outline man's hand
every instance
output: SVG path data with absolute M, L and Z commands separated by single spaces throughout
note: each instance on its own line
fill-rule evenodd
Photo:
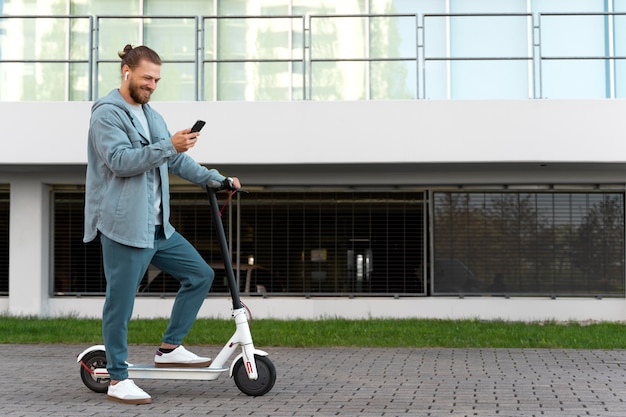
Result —
M 236 177 L 228 177 L 228 178 L 224 180 L 223 184 L 225 189 L 233 190 L 237 190 L 241 188 L 241 184 L 239 179 Z
M 234 188 L 239 189 L 241 188 L 241 184 L 239 179 L 236 177 L 232 177 L 233 182 L 233 186 Z
M 191 129 L 187 127 L 187 129 L 182 130 L 175 133 L 171 140 L 174 147 L 178 153 L 186 152 L 187 151 L 194 146 L 197 141 L 200 134 L 199 132 L 190 133 Z

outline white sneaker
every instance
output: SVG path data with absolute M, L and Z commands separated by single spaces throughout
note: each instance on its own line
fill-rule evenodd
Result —
M 164 353 L 158 350 L 156 352 L 154 361 L 157 368 L 172 367 L 208 367 L 211 363 L 211 358 L 201 357 L 187 350 L 181 345 L 179 346 L 169 353 Z
M 125 379 L 114 385 L 109 385 L 107 395 L 109 399 L 127 404 L 146 404 L 151 403 L 151 396 L 145 392 L 135 384 L 133 380 L 129 379 Z

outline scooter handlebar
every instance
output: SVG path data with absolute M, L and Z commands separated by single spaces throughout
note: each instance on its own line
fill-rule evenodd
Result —
M 248 192 L 240 188 L 235 188 L 232 184 L 231 180 L 227 179 L 221 182 L 214 180 L 209 180 L 206 185 L 206 188 L 214 191 L 227 190 L 231 191 L 247 193 Z

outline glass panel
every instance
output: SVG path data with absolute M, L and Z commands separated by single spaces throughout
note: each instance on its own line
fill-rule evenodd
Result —
M 152 18 L 143 20 L 144 43 L 157 52 L 164 62 L 181 61 L 195 62 L 197 52 L 196 45 L 197 28 L 195 19 L 164 19 Z
M 88 100 L 88 78 L 89 64 L 42 63 L 2 63 L 2 72 L 11 73 L 21 73 L 21 78 L 14 79 L 12 83 L 3 82 L 0 88 L 0 96 L 3 101 L 52 101 L 79 100 Z M 67 86 L 68 76 L 70 77 L 72 84 Z
M 369 58 L 408 58 L 417 59 L 417 21 L 416 17 L 371 17 L 369 25 Z
M 98 70 L 97 91 L 98 93 L 96 98 L 102 97 L 106 95 L 113 89 L 119 88 L 121 81 L 120 62 L 114 63 L 102 63 L 98 66 Z
M 493 0 L 450 0 L 450 13 L 522 13 L 526 12 L 527 4 L 527 0 L 511 0 L 494 2 Z
M 440 0 L 421 0 L 417 2 L 414 0 L 388 0 L 383 2 L 379 1 L 369 1 L 370 13 L 375 14 L 396 14 L 413 13 L 417 14 L 430 13 L 445 13 L 446 4 Z
M 99 34 L 99 59 L 105 60 L 98 65 L 98 97 L 106 95 L 110 90 L 119 86 L 120 78 L 119 68 L 121 62 L 118 54 L 128 42 L 133 45 L 147 44 L 159 54 L 163 62 L 161 70 L 162 81 L 154 96 L 153 100 L 196 100 L 196 71 L 195 67 L 196 51 L 196 19 L 180 18 L 171 19 L 163 18 L 129 19 L 109 18 L 101 18 Z
M 532 12 L 543 12 L 541 13 L 550 12 L 555 12 L 560 13 L 564 12 L 577 13 L 605 12 L 605 5 L 607 0 L 569 0 L 565 1 L 561 0 L 532 0 L 531 3 Z M 624 1 L 622 0 L 612 0 L 615 1 Z
M 614 45 L 614 56 L 622 57 L 626 57 L 626 15 L 619 15 L 614 17 L 614 33 L 613 37 Z M 615 98 L 626 98 L 626 59 L 620 59 L 614 61 L 615 93 Z M 622 4 L 620 12 L 625 13 L 626 11 L 626 0 L 625 0 L 620 3 Z
M 338 1 L 334 0 L 292 0 L 293 14 L 345 14 L 363 14 L 367 13 L 366 0 Z
M 161 68 L 161 80 L 151 99 L 154 101 L 192 101 L 196 99 L 195 90 L 196 86 L 195 82 L 196 74 L 195 64 L 175 63 L 164 62 Z M 119 88 L 121 79 L 119 63 L 105 63 L 99 65 L 99 74 L 98 87 L 99 97 L 105 96 L 113 89 Z
M 464 61 L 459 60 L 451 62 L 443 61 L 430 61 L 425 64 L 425 97 L 431 99 L 444 99 L 448 98 L 461 99 L 524 99 L 529 98 L 529 63 L 524 60 L 512 60 Z M 445 76 L 446 72 L 450 74 L 450 81 Z
M 8 189 L 3 187 L 0 191 L 0 295 L 8 295 L 9 279 L 9 238 L 10 216 L 10 193 Z
M 280 193 L 264 192 L 242 197 L 240 219 L 241 242 L 239 279 L 241 290 L 288 294 L 344 294 L 348 293 L 425 295 L 421 272 L 424 264 L 424 205 L 422 193 L 371 193 L 367 192 L 325 193 Z M 54 244 L 55 274 L 54 290 L 57 294 L 100 293 L 105 289 L 99 244 L 81 244 L 83 193 L 56 192 L 54 196 L 55 206 Z M 211 293 L 223 295 L 227 292 L 224 268 L 211 219 L 206 194 L 201 192 L 172 192 L 172 223 L 197 249 L 217 273 Z M 175 293 L 179 283 L 172 277 L 150 267 L 141 283 L 139 293 Z M 232 204 L 224 212 L 223 219 L 226 229 L 237 217 L 237 204 Z
M 161 68 L 161 80 L 152 98 L 153 101 L 194 101 L 196 98 L 196 70 L 195 63 L 180 63 L 164 62 Z
M 434 193 L 434 269 L 433 284 L 435 293 L 498 295 L 515 294 L 559 296 L 576 295 L 595 295 L 624 296 L 624 195 L 616 193 Z
M 118 0 L 96 1 L 71 0 L 71 8 L 72 14 L 81 15 L 121 15 L 141 15 L 140 0 Z
M 90 84 L 91 80 L 90 76 L 90 67 L 88 63 L 83 64 L 70 64 L 69 67 L 70 84 L 69 86 L 70 92 L 68 97 L 70 101 L 84 101 L 91 100 L 90 93 Z
M 424 57 L 425 61 L 424 76 L 425 98 L 499 99 L 530 98 L 529 84 L 531 77 L 531 42 L 530 35 L 532 20 L 526 16 L 456 16 L 452 17 L 424 16 L 424 36 L 425 42 Z
M 204 99 L 211 100 L 217 98 L 221 100 L 284 100 L 301 99 L 303 95 L 302 61 L 303 53 L 303 19 L 290 18 L 246 18 L 204 19 L 204 39 L 205 55 L 202 69 L 204 78 Z M 229 61 L 252 61 L 255 60 L 267 62 L 226 62 Z M 297 92 L 291 93 L 292 86 L 296 86 Z M 241 42 L 240 39 L 248 39 L 248 42 Z M 214 61 L 222 61 L 218 66 Z M 215 91 L 216 85 L 219 93 Z
M 617 60 L 615 64 L 615 98 L 626 98 L 626 60 Z
M 258 15 L 258 6 L 254 5 L 248 0 L 229 0 L 227 1 L 218 1 L 218 15 L 222 16 L 231 15 L 244 15 L 249 14 Z M 254 9 L 256 11 L 249 10 L 249 8 Z
M 433 293 L 458 292 L 463 292 L 466 285 L 469 286 L 474 279 L 474 273 L 470 271 L 466 264 L 470 260 L 467 252 L 469 239 L 468 228 L 471 213 L 468 208 L 469 198 L 468 194 L 440 193 L 435 193 L 434 216 L 435 225 L 434 234 L 434 258 L 432 267 L 434 268 L 433 287 Z
M 455 61 L 450 64 L 451 80 L 451 98 L 462 99 L 524 99 L 529 98 L 528 73 L 529 69 L 527 61 L 503 61 L 494 60 L 490 61 Z
M 541 31 L 541 57 L 599 57 L 606 56 L 608 51 L 607 24 L 607 16 L 562 16 L 542 15 L 540 19 Z
M 321 59 L 362 59 L 368 57 L 366 27 L 367 29 L 367 19 L 360 17 L 321 17 L 315 16 L 311 18 L 310 25 L 311 39 L 310 52 L 312 60 Z
M 54 192 L 54 198 L 53 253 L 51 257 L 54 263 L 53 272 L 54 270 L 53 290 L 56 295 L 85 293 L 94 294 L 104 294 L 107 286 L 102 267 L 100 242 L 96 241 L 86 244 L 82 243 L 83 225 L 84 193 L 68 192 Z
M 541 75 L 542 83 L 542 97 L 550 99 L 573 98 L 581 99 L 584 98 L 605 98 L 609 96 L 607 60 L 544 60 L 542 63 Z
M 201 69 L 201 73 L 202 83 L 200 100 L 213 101 L 217 100 L 217 95 L 215 86 L 217 75 L 217 66 L 220 64 L 214 63 L 203 63 Z
M 417 99 L 417 65 L 416 61 L 387 61 L 375 62 L 370 62 L 370 99 L 374 100 L 389 99 Z
M 47 14 L 66 14 L 66 0 L 41 0 L 19 1 L 15 1 L 5 0 L 4 2 L 0 2 L 0 12 L 9 15 L 31 15 L 40 14 L 38 15 Z
M 529 37 L 531 21 L 527 16 L 471 16 L 469 17 L 453 17 L 449 19 L 450 33 L 451 57 L 473 57 L 482 58 L 505 57 L 530 57 L 529 48 Z
M 67 45 L 65 43 L 68 21 L 67 19 L 40 18 L 20 18 L 0 17 L 0 28 L 2 29 L 1 44 L 3 60 L 61 59 L 66 56 Z
M 614 34 L 613 39 L 614 41 L 615 55 L 618 56 L 626 57 L 626 15 L 618 15 L 614 17 Z M 622 13 L 626 13 L 626 9 L 625 11 Z
M 96 21 L 98 26 L 98 40 L 97 51 L 99 60 L 112 60 L 118 62 L 118 68 L 120 60 L 118 53 L 121 52 L 126 44 L 130 44 L 134 46 L 143 44 L 142 37 L 142 19 L 127 19 L 99 17 Z
M 88 62 L 90 57 L 89 38 L 89 20 L 76 18 L 16 18 L 0 17 L 0 60 L 11 61 L 52 61 L 48 63 L 38 63 L 4 62 L 0 63 L 0 99 L 7 101 L 30 100 L 47 100 L 88 99 L 89 83 L 89 69 Z M 76 31 L 68 44 L 67 34 L 71 28 Z M 71 61 L 82 61 L 82 63 L 70 64 Z
M 149 0 L 144 3 L 145 10 L 145 14 L 150 16 L 163 15 L 193 16 L 214 15 L 214 0 L 192 0 L 178 1 L 174 2 L 170 0 Z
M 274 281 L 275 291 L 287 293 L 423 293 L 423 284 L 418 273 L 423 262 L 423 204 L 420 193 L 267 193 L 254 200 L 254 208 L 246 206 L 242 210 L 243 230 L 250 230 L 255 234 L 248 244 L 242 243 L 242 252 L 253 256 L 258 265 L 263 265 L 271 271 Z
M 218 58 L 222 60 L 231 60 L 238 59 L 257 60 L 261 59 L 270 60 L 301 60 L 303 55 L 303 49 L 302 31 L 303 23 L 302 18 L 236 18 L 206 19 L 205 43 L 206 51 L 205 59 L 215 59 L 216 53 Z M 217 52 L 215 43 L 218 39 Z M 215 33 L 217 27 L 217 39 Z
M 289 100 L 298 98 L 292 96 L 292 85 L 302 86 L 302 74 L 297 74 L 291 70 L 292 66 L 289 62 L 244 62 L 242 63 L 225 63 L 217 64 L 217 79 L 218 87 L 217 100 L 238 100 L 251 101 L 274 100 Z M 215 75 L 211 72 L 215 67 L 208 64 L 205 68 L 205 89 L 209 94 L 212 90 L 210 83 Z M 204 98 L 211 99 L 211 94 Z M 299 86 L 298 91 L 303 90 Z
M 362 100 L 366 99 L 366 73 L 369 62 L 317 62 L 311 64 L 312 80 L 311 86 L 312 90 L 310 99 L 315 100 Z
M 425 58 L 530 58 L 530 40 L 529 36 L 532 22 L 528 16 L 455 16 L 451 17 L 433 16 L 424 16 Z M 445 43 L 449 38 L 449 46 Z

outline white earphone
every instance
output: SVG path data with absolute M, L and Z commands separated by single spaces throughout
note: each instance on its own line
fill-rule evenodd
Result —
M 129 72 L 125 72 L 125 78 L 123 79 L 128 80 L 128 78 Z

